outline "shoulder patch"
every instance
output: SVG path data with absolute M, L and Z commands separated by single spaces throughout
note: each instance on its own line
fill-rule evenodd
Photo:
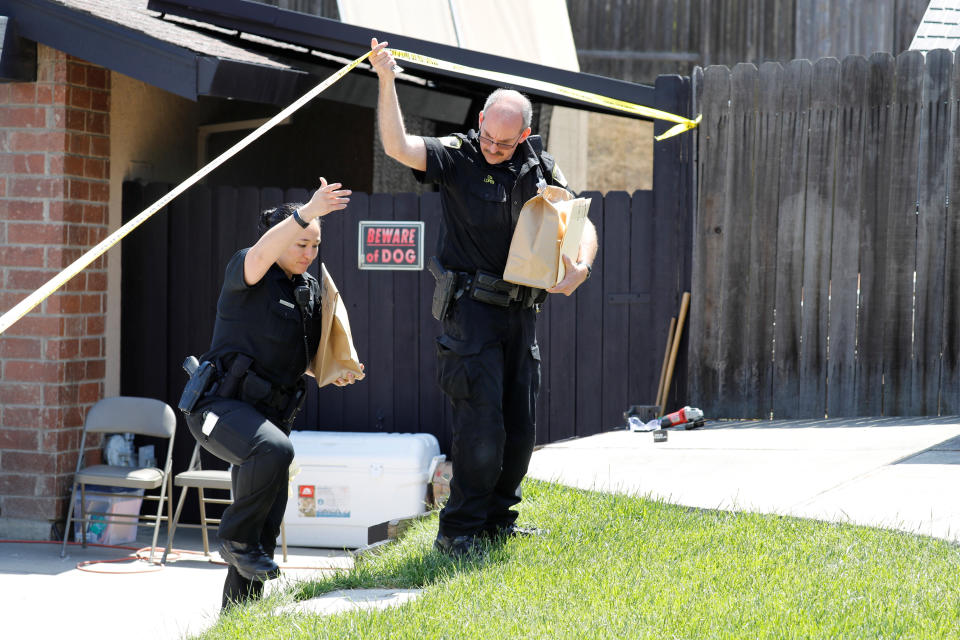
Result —
M 462 146 L 462 141 L 459 137 L 453 136 L 446 136 L 439 138 L 439 140 L 443 146 L 453 149 L 458 149 Z
M 567 187 L 567 181 L 561 170 L 560 171 L 559 165 L 555 163 L 553 167 L 552 173 L 552 177 L 554 181 L 563 187 Z

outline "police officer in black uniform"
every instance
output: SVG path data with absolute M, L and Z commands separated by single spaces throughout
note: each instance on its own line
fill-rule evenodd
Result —
M 379 77 L 378 119 L 385 152 L 413 170 L 418 180 L 441 185 L 443 222 L 438 254 L 438 283 L 452 283 L 448 308 L 440 311 L 443 333 L 438 339 L 438 382 L 453 405 L 452 456 L 455 467 L 450 496 L 441 514 L 435 548 L 451 556 L 460 556 L 481 550 L 477 545 L 485 538 L 533 533 L 515 526 L 517 513 L 510 508 L 520 501 L 520 484 L 528 468 L 535 441 L 535 409 L 540 382 L 540 357 L 535 334 L 536 305 L 546 297 L 544 291 L 513 285 L 502 280 L 512 236 L 523 204 L 549 184 L 567 185 L 551 156 L 543 151 L 539 136 L 530 136 L 531 102 L 516 91 L 499 90 L 490 95 L 479 117 L 478 131 L 438 138 L 406 135 L 394 83 L 394 62 L 389 52 L 372 39 L 370 60 Z M 566 278 L 549 292 L 569 295 L 588 278 L 597 248 L 595 228 L 587 221 L 576 264 L 566 258 Z
M 223 593 L 223 607 L 262 595 L 263 582 L 280 574 L 273 557 L 287 500 L 288 470 L 294 454 L 288 435 L 305 393 L 304 375 L 320 342 L 320 283 L 306 271 L 318 255 L 321 216 L 345 208 L 350 192 L 337 183 L 328 185 L 321 177 L 321 186 L 306 205 L 285 204 L 261 213 L 259 224 L 260 237 L 256 245 L 236 252 L 227 265 L 210 349 L 200 358 L 201 364 L 192 375 L 180 403 L 191 433 L 207 451 L 232 464 L 233 502 L 223 513 L 218 532 L 221 556 L 229 565 Z M 353 377 L 335 382 L 340 386 L 353 382 Z

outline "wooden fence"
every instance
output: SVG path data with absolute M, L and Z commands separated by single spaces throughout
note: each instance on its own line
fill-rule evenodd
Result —
M 732 65 L 743 62 L 789 61 L 796 58 L 816 59 L 824 56 L 869 55 L 876 51 L 901 52 L 908 48 L 929 0 L 721 0 L 566 0 L 582 71 L 637 82 L 651 82 L 660 74 L 689 75 L 696 65 Z
M 599 232 L 601 248 L 590 280 L 571 297 L 551 296 L 538 320 L 538 338 L 543 356 L 543 375 L 538 414 L 538 443 L 597 433 L 623 423 L 621 414 L 629 404 L 653 404 L 670 317 L 676 315 L 689 275 L 690 230 L 688 217 L 662 204 L 655 211 L 652 191 L 582 194 L 592 198 L 590 217 Z M 435 383 L 435 340 L 440 328 L 429 313 L 434 281 L 428 272 L 361 271 L 357 267 L 357 221 L 362 220 L 425 220 L 426 253 L 434 253 L 441 211 L 438 192 L 422 194 L 354 194 L 346 212 L 324 218 L 320 253 L 347 303 L 356 346 L 369 374 L 365 381 L 344 389 L 331 387 L 311 392 L 297 428 L 328 430 L 430 432 L 437 436 L 444 451 L 449 451 L 449 407 Z M 238 249 L 253 244 L 257 212 L 282 201 L 305 201 L 307 191 L 224 187 L 194 187 L 125 240 L 122 263 L 122 342 L 121 393 L 159 398 L 175 405 L 186 378 L 179 365 L 185 356 L 205 352 L 210 342 L 217 298 L 227 260 Z M 168 185 L 124 183 L 124 216 L 128 219 L 167 192 Z M 186 465 L 193 442 L 182 423 L 175 465 Z M 671 398 L 679 399 L 685 390 L 685 363 L 680 362 Z
M 938 50 L 924 56 L 917 52 L 807 61 L 697 69 L 693 78 L 695 100 L 704 120 L 699 130 L 690 355 L 690 398 L 713 417 L 798 417 L 956 414 L 960 410 L 960 220 L 950 205 L 960 196 L 960 69 L 950 51 Z

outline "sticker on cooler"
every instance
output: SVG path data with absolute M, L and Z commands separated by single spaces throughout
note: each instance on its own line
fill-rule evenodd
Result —
M 318 518 L 324 517 L 339 518 L 349 518 L 351 514 L 349 496 L 349 487 L 326 487 L 311 485 L 298 485 L 298 496 L 299 500 L 298 513 L 299 517 Z

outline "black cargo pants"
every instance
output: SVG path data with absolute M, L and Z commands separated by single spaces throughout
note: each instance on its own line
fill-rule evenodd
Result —
M 520 502 L 520 484 L 527 471 L 535 442 L 535 411 L 540 382 L 540 357 L 535 333 L 536 311 L 515 301 L 508 308 L 491 305 L 464 296 L 453 307 L 443 322 L 443 334 L 437 340 L 438 383 L 453 405 L 452 450 L 454 469 L 449 499 L 440 515 L 439 534 L 447 536 L 474 535 L 512 525 L 518 516 L 510 507 Z
M 252 544 L 260 543 L 269 556 L 273 557 L 287 501 L 289 468 L 294 452 L 286 431 L 280 427 L 280 417 L 272 416 L 272 420 L 249 404 L 240 400 L 209 397 L 201 400 L 186 420 L 191 433 L 206 451 L 231 464 L 233 502 L 224 510 L 218 530 L 218 538 Z M 262 591 L 262 583 L 247 581 L 230 565 L 224 587 L 223 605 L 259 596 Z M 218 418 L 207 418 L 211 412 Z

